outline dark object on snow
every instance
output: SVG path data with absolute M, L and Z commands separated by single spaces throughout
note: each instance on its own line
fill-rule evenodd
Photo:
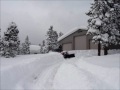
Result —
M 53 51 L 59 52 L 62 52 L 62 46 L 60 44 L 59 47 Z
M 100 39 L 97 41 L 99 41 L 98 44 L 98 56 L 101 56 L 101 46 Z
M 39 53 L 35 53 L 33 54 L 37 54 Z
M 75 54 L 70 54 L 67 52 L 62 52 L 62 54 L 65 59 L 70 58 L 76 57 L 75 56 Z

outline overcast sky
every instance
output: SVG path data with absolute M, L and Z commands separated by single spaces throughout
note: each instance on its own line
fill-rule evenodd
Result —
M 19 31 L 19 37 L 22 43 L 28 34 L 30 40 L 32 44 L 38 44 L 42 42 L 45 38 L 46 33 L 50 26 L 53 25 L 53 29 L 57 31 L 58 32 L 62 31 L 61 32 L 65 33 L 73 28 L 83 26 L 87 26 L 87 21 L 89 17 L 84 14 L 89 11 L 90 5 L 93 1 L 94 0 L 66 0 L 68 1 L 62 0 L 23 0 L 0 0 L 0 21 L 0 27 L 2 30 L 2 34 L 6 31 L 9 24 L 9 23 L 13 21 L 14 22 L 17 24 Z

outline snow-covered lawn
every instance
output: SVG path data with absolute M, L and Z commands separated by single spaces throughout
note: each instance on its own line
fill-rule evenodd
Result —
M 97 89 L 110 90 L 120 89 L 119 84 L 120 86 L 120 56 L 119 51 L 110 51 L 110 54 L 106 56 L 97 56 L 97 51 L 93 50 L 83 50 L 81 51 L 72 51 L 69 53 L 75 53 L 76 58 L 67 59 L 65 60 L 61 54 L 57 53 L 42 54 L 28 55 L 23 56 L 21 55 L 14 58 L 1 58 L 0 62 L 1 66 L 0 71 L 0 89 L 12 89 L 17 90 L 17 89 L 21 90 L 30 89 L 53 89 L 80 89 L 80 90 L 87 89 Z M 112 54 L 115 53 L 117 54 Z

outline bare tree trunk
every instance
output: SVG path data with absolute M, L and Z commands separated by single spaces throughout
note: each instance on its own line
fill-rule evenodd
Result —
M 100 41 L 99 39 L 98 46 L 98 56 L 101 56 L 101 46 Z
M 104 49 L 104 55 L 108 55 L 108 47 L 105 46 Z

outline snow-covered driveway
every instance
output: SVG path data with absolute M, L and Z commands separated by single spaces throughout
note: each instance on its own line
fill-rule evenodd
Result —
M 72 59 L 68 61 L 66 61 L 62 64 L 57 73 L 54 79 L 54 84 L 53 89 L 68 89 L 75 90 L 73 89 L 81 90 L 85 89 L 87 90 L 91 89 L 92 90 L 116 90 L 120 89 L 119 85 L 120 83 L 120 54 L 116 55 L 112 55 L 108 56 L 107 57 L 103 56 L 99 59 L 98 57 L 92 57 L 76 59 Z
M 61 54 L 57 53 L 51 53 L 47 54 L 43 55 L 45 54 L 43 54 L 23 56 L 19 56 L 15 58 L 11 58 L 7 59 L 5 58 L 1 58 L 1 64 L 0 73 L 1 71 L 0 76 L 1 81 L 0 79 L 1 85 L 0 85 L 1 87 L 0 88 L 3 89 L 28 89 L 33 87 L 31 87 L 32 83 L 34 85 L 37 79 L 38 79 L 42 72 L 48 69 L 52 66 L 58 64 L 59 64 L 64 60 Z
M 29 89 L 35 90 L 36 88 L 37 90 L 44 89 L 48 90 L 49 89 L 53 90 L 54 89 L 72 89 L 70 90 L 77 89 L 81 90 L 85 89 L 89 89 L 94 90 L 92 89 L 111 90 L 120 89 L 119 85 L 120 83 L 120 70 L 119 72 L 120 66 L 120 54 L 116 54 L 98 57 L 95 53 L 97 52 L 85 51 L 80 52 L 76 53 L 76 57 L 74 58 L 65 60 L 60 53 L 52 53 L 44 55 L 35 55 L 26 57 L 26 58 L 22 56 L 24 59 L 24 61 L 19 61 L 19 56 L 18 59 L 17 58 L 18 62 L 16 60 L 14 61 L 10 60 L 13 62 L 16 62 L 16 64 L 14 63 L 9 63 L 11 62 L 4 60 L 6 61 L 1 60 L 2 66 L 3 64 L 1 71 L 1 83 L 2 89 L 8 88 L 9 89 L 20 89 L 24 90 Z

